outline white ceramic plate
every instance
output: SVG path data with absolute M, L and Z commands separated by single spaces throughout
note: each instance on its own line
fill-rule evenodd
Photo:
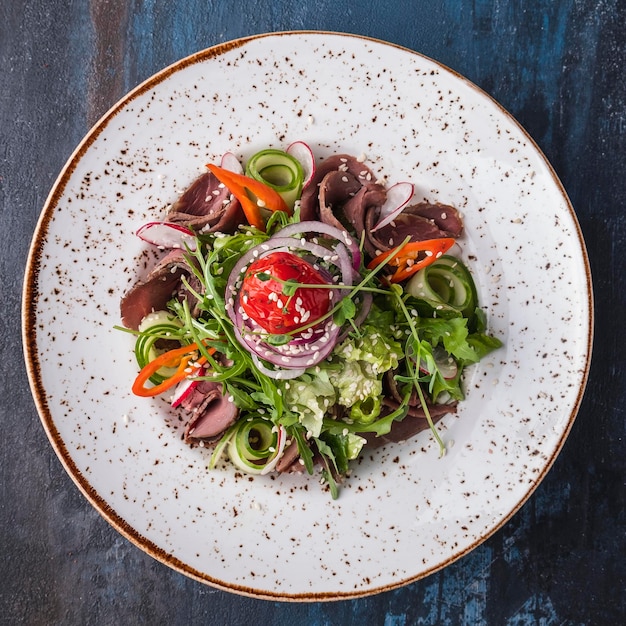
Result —
M 45 429 L 65 468 L 94 506 L 122 534 L 157 559 L 194 578 L 231 591 L 273 599 L 317 600 L 355 597 L 392 589 L 426 576 L 468 552 L 505 523 L 531 494 L 556 458 L 578 410 L 589 367 L 592 333 L 592 296 L 587 256 L 574 212 L 554 172 L 527 134 L 499 105 L 465 79 L 421 55 L 386 43 L 348 35 L 306 32 L 258 36 L 227 43 L 196 54 L 155 75 L 119 102 L 87 135 L 61 173 L 41 214 L 27 268 L 23 304 L 25 354 L 33 392 Z M 119 299 L 141 271 L 137 259 L 145 257 L 145 246 L 132 234 L 140 224 L 156 218 L 202 170 L 228 150 L 245 157 L 266 146 L 285 146 L 293 140 L 306 140 L 321 157 L 337 151 L 368 155 L 368 165 L 391 181 L 412 180 L 421 196 L 457 205 L 464 213 L 466 225 L 461 251 L 474 272 L 492 332 L 504 339 L 505 347 L 470 371 L 466 380 L 467 398 L 456 416 L 447 416 L 441 423 L 442 436 L 453 446 L 442 460 L 427 431 L 406 444 L 386 447 L 359 464 L 335 502 L 312 477 L 239 477 L 232 468 L 205 471 L 209 452 L 182 444 L 176 416 L 162 400 L 139 399 L 129 392 L 136 371 L 131 352 L 132 339 L 112 327 L 119 322 Z

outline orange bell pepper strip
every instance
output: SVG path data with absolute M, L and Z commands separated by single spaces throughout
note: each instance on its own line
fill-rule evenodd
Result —
M 132 388 L 133 394 L 144 397 L 152 397 L 160 394 L 190 376 L 189 368 L 189 364 L 194 358 L 198 349 L 197 343 L 191 343 L 191 344 L 174 349 L 164 353 L 148 363 L 142 368 L 134 382 Z M 157 385 L 150 387 L 145 386 L 151 376 L 157 372 L 161 367 L 176 367 L 177 369 L 173 375 Z M 205 356 L 201 356 L 194 361 L 198 365 L 203 365 L 207 360 Z M 208 352 L 213 355 L 215 348 L 207 348 Z
M 250 224 L 260 230 L 265 232 L 265 224 L 261 214 L 260 207 L 273 211 L 282 211 L 291 216 L 291 211 L 279 193 L 266 185 L 250 177 L 230 171 L 212 164 L 205 165 L 216 177 L 219 181 L 225 185 L 240 203 L 247 219 Z
M 455 238 L 438 238 L 429 240 L 409 242 L 401 246 L 400 250 L 394 249 L 379 255 L 368 264 L 367 269 L 372 270 L 384 263 L 398 268 L 389 280 L 393 283 L 404 281 L 420 270 L 429 265 L 448 251 L 455 243 Z

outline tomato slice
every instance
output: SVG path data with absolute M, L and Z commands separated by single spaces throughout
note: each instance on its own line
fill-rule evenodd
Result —
M 309 325 L 327 313 L 331 307 L 330 289 L 299 287 L 294 290 L 284 283 L 287 281 L 305 284 L 324 285 L 330 284 L 311 264 L 294 254 L 286 252 L 273 252 L 252 263 L 246 271 L 240 293 L 240 304 L 246 314 L 266 331 L 272 334 L 284 334 L 296 331 L 305 325 Z

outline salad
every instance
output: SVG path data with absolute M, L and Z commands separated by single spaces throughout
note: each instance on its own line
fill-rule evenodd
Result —
M 213 164 L 169 207 L 165 219 L 144 224 L 136 234 L 162 251 L 160 261 L 121 298 L 122 327 L 136 337 L 134 350 L 139 370 L 131 391 L 146 398 L 163 394 L 185 421 L 184 439 L 188 444 L 211 448 L 210 470 L 226 457 L 242 472 L 261 475 L 277 472 L 318 473 L 334 498 L 351 467 L 368 448 L 405 440 L 428 428 L 442 456 L 446 449 L 435 423 L 463 400 L 463 370 L 502 345 L 488 332 L 471 273 L 455 252 L 463 232 L 463 217 L 453 206 L 414 200 L 412 183 L 386 184 L 358 157 L 342 153 L 317 161 L 308 145 L 298 141 L 283 150 L 268 147 L 242 164 L 231 152 L 224 155 L 219 165 Z

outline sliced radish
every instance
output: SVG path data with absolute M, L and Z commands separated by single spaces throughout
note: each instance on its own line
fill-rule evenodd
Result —
M 234 154 L 230 152 L 226 152 L 222 157 L 221 162 L 221 167 L 226 170 L 230 171 L 234 173 L 243 174 L 244 172 L 243 167 L 240 161 Z
M 185 249 L 186 246 L 193 252 L 196 248 L 196 242 L 194 233 L 189 229 L 179 224 L 170 222 L 162 221 L 164 222 L 150 222 L 144 225 L 137 230 L 136 235 L 144 241 L 159 247 L 169 249 L 178 248 Z
M 260 473 L 261 475 L 265 475 L 274 470 L 279 461 L 282 456 L 285 446 L 287 435 L 285 428 L 283 426 L 279 426 L 278 429 L 276 450 L 274 455 L 271 460 L 264 466 Z
M 433 357 L 437 368 L 445 380 L 449 380 L 454 378 L 458 372 L 458 366 L 455 360 L 448 354 L 444 348 L 438 346 L 433 349 Z M 427 374 L 431 374 L 425 361 L 422 359 L 420 363 L 420 371 Z
M 300 162 L 304 172 L 303 188 L 306 188 L 316 172 L 315 159 L 312 150 L 307 144 L 301 141 L 297 141 L 289 145 L 285 152 Z
M 186 378 L 176 385 L 173 395 L 171 399 L 171 406 L 175 408 L 181 405 L 184 400 L 190 396 L 196 386 L 199 384 L 200 380 L 196 378 Z M 205 372 L 204 368 L 199 368 L 197 375 L 199 376 L 203 376 Z
M 380 221 L 370 230 L 373 232 L 392 222 L 398 215 L 413 196 L 414 192 L 414 185 L 409 182 L 399 182 L 390 187 L 387 191 L 387 196 L 386 201 L 382 206 L 380 210 Z

